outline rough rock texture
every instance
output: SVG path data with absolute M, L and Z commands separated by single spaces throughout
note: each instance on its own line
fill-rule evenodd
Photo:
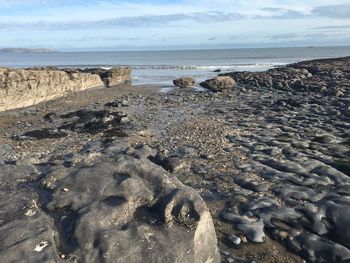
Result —
M 220 257 L 213 222 L 207 206 L 196 191 L 184 185 L 174 176 L 153 163 L 144 156 L 140 159 L 122 154 L 115 154 L 115 147 L 106 147 L 104 153 L 86 149 L 82 155 L 76 154 L 72 157 L 74 165 L 70 167 L 63 162 L 59 164 L 60 157 L 55 156 L 55 165 L 48 167 L 40 173 L 35 166 L 13 165 L 1 165 L 0 170 L 0 206 L 2 207 L 0 217 L 0 262 L 64 262 L 101 262 L 193 262 L 197 263 L 208 262 L 219 262 Z M 139 152 L 140 148 L 129 152 Z M 75 163 L 74 160 L 79 160 L 80 164 Z
M 65 95 L 69 93 L 83 90 L 95 87 L 103 86 L 103 83 L 98 75 L 75 72 L 69 73 L 60 70 L 52 69 L 12 69 L 0 68 L 0 111 L 29 106 Z
M 104 176 L 111 179 L 111 175 L 105 171 L 104 167 L 109 170 L 121 158 L 157 164 L 170 172 L 183 183 L 199 192 L 206 203 L 213 218 L 222 262 L 249 263 L 253 262 L 296 263 L 311 262 L 344 263 L 350 260 L 350 158 L 350 96 L 347 77 L 339 77 L 328 89 L 333 90 L 340 89 L 344 95 L 338 96 L 307 88 L 332 79 L 331 75 L 336 71 L 341 76 L 346 76 L 348 68 L 344 67 L 345 59 L 303 62 L 309 73 L 315 75 L 310 68 L 313 63 L 322 69 L 322 73 L 308 80 L 307 85 L 300 89 L 256 86 L 239 82 L 235 88 L 226 92 L 204 92 L 193 89 L 189 90 L 175 89 L 167 93 L 144 93 L 144 89 L 125 87 L 125 95 L 118 97 L 122 89 L 87 90 L 61 99 L 23 109 L 0 113 L 0 162 L 4 163 L 0 168 L 0 211 L 1 225 L 0 242 L 14 240 L 13 244 L 24 244 L 18 241 L 22 236 L 32 249 L 48 251 L 53 259 L 62 253 L 68 262 L 80 259 L 80 248 L 74 245 L 78 237 L 91 234 L 78 232 L 76 225 L 83 225 L 83 212 L 90 213 L 93 205 L 98 204 L 102 215 L 109 219 L 114 212 L 104 213 L 106 204 L 120 204 L 116 209 L 124 204 L 112 181 L 91 204 L 86 204 L 86 183 L 81 183 L 82 191 L 68 179 L 82 182 L 80 171 L 90 177 L 96 167 L 103 164 L 89 188 L 94 194 L 104 183 Z M 70 207 L 60 210 L 61 198 L 67 200 L 70 192 L 74 198 L 81 193 L 82 211 L 77 201 Z M 273 80 L 293 78 L 295 71 L 276 70 L 269 73 Z M 101 262 L 108 247 L 102 235 L 101 242 L 94 243 L 101 251 Z M 128 175 L 117 176 L 120 185 L 128 183 Z M 36 260 L 46 262 L 48 257 L 43 254 Z M 78 218 L 73 228 L 68 224 L 73 218 Z M 12 245 L 12 250 L 23 254 L 23 250 Z M 0 254 L 11 248 L 2 244 Z M 258 79 L 264 73 L 256 72 L 251 75 Z M 63 244 L 57 241 L 56 235 L 62 235 Z M 25 220 L 25 213 L 36 221 Z M 7 170 L 7 176 L 1 173 Z
M 108 88 L 122 84 L 131 84 L 131 71 L 132 71 L 130 67 L 113 67 L 115 68 L 107 69 L 96 68 L 81 70 L 82 72 L 86 72 L 94 74 L 98 74 L 101 78 L 105 86 Z
M 127 67 L 123 67 L 107 69 L 87 69 L 83 70 L 77 69 L 65 69 L 61 70 L 54 67 L 45 67 L 47 68 L 16 69 L 0 68 L 0 111 L 3 111 L 32 105 L 66 95 L 70 93 L 97 87 L 111 87 L 123 84 L 131 83 L 131 68 Z
M 188 88 L 192 87 L 195 83 L 195 79 L 193 78 L 187 77 L 185 78 L 181 78 L 173 80 L 173 84 L 178 87 L 183 88 Z
M 349 95 L 350 81 L 350 57 L 344 57 L 346 58 L 332 59 L 328 59 L 309 61 L 292 64 L 285 67 L 272 69 L 265 72 L 235 72 L 223 74 L 222 75 L 229 76 L 236 80 L 237 84 L 243 85 L 247 88 L 258 89 L 270 89 L 288 91 L 301 91 L 318 92 L 327 95 L 341 97 L 347 94 Z
M 235 85 L 235 80 L 230 77 L 226 76 L 221 76 L 219 77 L 218 77 L 204 81 L 205 82 L 200 83 L 201 86 L 210 90 L 214 92 L 217 92 L 229 89 L 232 89 Z

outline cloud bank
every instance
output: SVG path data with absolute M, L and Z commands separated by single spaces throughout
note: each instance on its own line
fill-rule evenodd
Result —
M 112 0 L 97 1 L 91 0 L 49 0 L 0 0 L 0 31 L 3 37 L 0 47 L 16 46 L 46 46 L 50 47 L 67 49 L 127 46 L 172 46 L 182 44 L 192 46 L 209 44 L 228 45 L 235 45 L 251 43 L 274 46 L 290 43 L 300 45 L 311 45 L 315 43 L 334 44 L 346 44 L 349 39 L 350 27 L 350 2 L 339 0 L 328 1 L 324 0 L 307 1 L 291 0 L 280 1 L 268 0 L 263 2 L 256 0 L 248 1 L 220 0 L 216 1 L 202 0 L 169 0 L 165 1 L 155 0 L 134 1 Z M 84 39 L 89 41 L 78 41 Z

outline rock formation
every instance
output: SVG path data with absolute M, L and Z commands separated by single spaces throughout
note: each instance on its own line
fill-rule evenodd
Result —
M 131 71 L 132 71 L 130 67 L 116 67 L 106 70 L 107 69 L 96 68 L 81 70 L 81 72 L 85 72 L 94 74 L 98 74 L 101 78 L 106 88 L 107 87 L 108 88 L 122 84 L 131 84 Z
M 181 78 L 173 80 L 173 84 L 178 87 L 183 88 L 188 88 L 192 87 L 195 83 L 195 79 L 188 77 L 184 77 L 186 78 Z
M 63 259 L 72 262 L 147 262 L 216 263 L 220 259 L 213 222 L 207 206 L 195 190 L 182 184 L 178 179 L 137 152 L 142 152 L 141 148 L 128 152 L 138 158 L 122 154 L 116 154 L 114 145 L 102 152 L 86 151 L 81 155 L 75 154 L 71 160 L 75 164 L 71 167 L 56 163 L 48 173 L 41 174 L 35 166 L 27 165 L 0 165 L 0 206 L 2 207 L 0 217 L 0 262 L 63 262 Z
M 66 95 L 70 93 L 103 86 L 110 87 L 130 82 L 131 80 L 131 68 L 113 68 L 110 70 L 99 69 L 83 70 L 61 70 L 52 67 L 48 68 L 16 69 L 0 68 L 0 111 L 24 107 L 36 104 L 41 102 L 46 101 Z
M 201 86 L 210 90 L 214 92 L 217 92 L 229 89 L 232 89 L 235 85 L 235 81 L 231 77 L 225 76 L 222 76 L 207 80 L 204 82 L 200 83 Z
M 302 62 L 288 65 L 285 67 L 276 68 L 263 72 L 234 72 L 222 74 L 221 76 L 230 76 L 240 85 L 250 89 L 270 89 L 287 91 L 314 92 L 322 93 L 324 95 L 329 95 L 338 97 L 342 97 L 349 93 L 350 81 L 350 74 L 349 70 L 350 64 L 350 57 L 344 57 L 346 58 L 332 59 L 327 59 Z

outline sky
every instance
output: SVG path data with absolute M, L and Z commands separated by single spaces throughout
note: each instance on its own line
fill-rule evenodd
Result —
M 94 50 L 146 50 L 169 49 L 228 48 L 306 46 L 350 45 L 350 0 L 243 0 L 145 0 L 139 1 L 107 0 L 0 0 L 0 31 L 1 37 L 0 48 L 50 48 L 63 51 Z

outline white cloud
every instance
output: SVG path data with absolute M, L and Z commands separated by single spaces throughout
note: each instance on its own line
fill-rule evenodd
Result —
M 136 45 L 149 45 L 163 43 L 175 45 L 181 43 L 187 43 L 193 45 L 200 43 L 228 43 L 236 41 L 255 43 L 285 41 L 296 39 L 300 41 L 326 40 L 331 43 L 332 39 L 327 37 L 323 32 L 333 30 L 341 30 L 342 34 L 338 34 L 337 38 L 347 40 L 346 35 L 350 30 L 343 25 L 350 24 L 349 5 L 349 0 L 315 0 L 311 1 L 291 0 L 255 0 L 249 1 L 237 0 L 185 0 L 172 2 L 156 0 L 143 2 L 137 1 L 85 0 L 82 4 L 80 0 L 0 0 L 0 18 L 0 31 L 4 32 L 2 36 L 2 46 L 12 46 L 16 43 L 36 45 L 65 46 L 69 41 L 71 45 L 77 46 L 126 45 L 131 41 Z M 311 36 L 307 31 L 317 27 L 320 34 Z M 325 28 L 333 26 L 343 26 L 343 28 Z M 27 41 L 18 41 L 22 38 Z

